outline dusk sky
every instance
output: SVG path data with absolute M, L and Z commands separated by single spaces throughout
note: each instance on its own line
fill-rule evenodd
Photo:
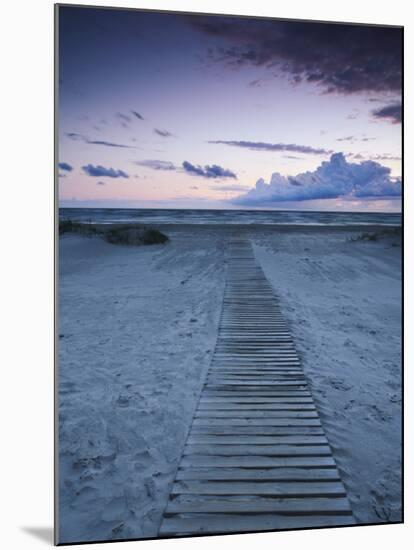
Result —
M 215 208 L 265 208 L 288 209 L 400 211 L 401 204 L 401 114 L 402 32 L 400 28 L 344 25 L 215 16 L 192 16 L 124 10 L 60 7 L 59 12 L 59 193 L 61 206 Z

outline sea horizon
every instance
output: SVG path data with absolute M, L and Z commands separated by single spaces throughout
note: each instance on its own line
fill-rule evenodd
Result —
M 77 208 L 61 207 L 59 211 L 59 218 L 95 224 L 128 223 L 136 222 L 160 224 L 222 224 L 271 225 L 294 226 L 300 225 L 319 226 L 371 226 L 375 225 L 386 226 L 402 226 L 402 214 L 386 212 L 341 212 L 319 211 L 283 210 L 235 210 L 200 209 L 160 208 L 113 208 L 107 207 L 93 208 L 81 207 Z

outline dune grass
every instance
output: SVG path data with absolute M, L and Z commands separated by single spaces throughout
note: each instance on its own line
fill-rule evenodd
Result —
M 115 244 L 132 245 L 139 246 L 139 245 L 162 244 L 168 241 L 168 237 L 157 229 L 142 227 L 131 225 L 125 225 L 112 228 L 104 233 L 104 239 L 108 242 Z
M 149 227 L 141 226 L 137 224 L 127 224 L 107 227 L 100 225 L 100 226 L 89 223 L 76 222 L 69 219 L 59 220 L 59 235 L 70 233 L 80 234 L 86 236 L 100 236 L 109 243 L 116 244 L 136 246 L 156 244 L 164 244 L 169 240 L 168 236 L 157 229 Z
M 94 225 L 90 223 L 86 223 L 76 222 L 69 219 L 64 219 L 59 221 L 59 235 L 67 233 L 76 233 L 84 235 L 95 235 L 99 233 L 98 228 Z
M 386 228 L 373 232 L 365 232 L 355 237 L 348 238 L 349 242 L 368 241 L 377 241 L 387 237 L 392 237 L 401 238 L 402 234 L 402 229 L 399 225 L 398 227 Z

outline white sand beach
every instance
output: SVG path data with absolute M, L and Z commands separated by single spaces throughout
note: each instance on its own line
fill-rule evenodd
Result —
M 60 539 L 79 541 L 156 536 L 190 423 L 215 345 L 225 283 L 228 230 L 221 226 L 165 226 L 170 242 L 164 245 L 133 247 L 108 244 L 99 238 L 64 235 L 60 241 L 59 319 L 60 495 Z M 401 520 L 400 456 L 401 452 L 401 371 L 400 358 L 401 312 L 401 241 L 395 235 L 373 241 L 353 240 L 362 230 L 315 228 L 283 230 L 256 226 L 245 229 L 254 244 L 255 253 L 275 291 L 289 324 L 356 518 L 360 524 Z

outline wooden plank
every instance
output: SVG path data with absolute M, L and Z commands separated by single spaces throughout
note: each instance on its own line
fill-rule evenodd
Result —
M 231 384 L 232 386 L 239 385 L 268 385 L 270 384 L 288 386 L 301 386 L 307 383 L 305 378 L 282 376 L 255 376 L 247 377 L 249 376 L 215 375 L 213 374 L 208 376 L 205 383 L 209 385 L 214 384 L 227 385 Z
M 230 419 L 238 418 L 249 419 L 274 419 L 313 419 L 318 418 L 318 414 L 314 411 L 310 411 L 272 410 L 266 410 L 262 411 L 249 409 L 250 410 L 216 410 L 212 409 L 208 410 L 198 409 L 195 414 L 194 418 L 209 418 L 213 419 L 217 418 Z
M 266 411 L 277 411 L 275 410 L 284 411 L 288 410 L 299 411 L 310 410 L 315 411 L 316 409 L 314 404 L 306 404 L 302 403 L 296 404 L 288 403 L 282 404 L 266 403 L 268 404 L 258 403 L 242 404 L 225 402 L 221 403 L 214 402 L 212 403 L 199 402 L 198 410 L 225 410 Z
M 305 378 L 276 376 L 266 376 L 260 377 L 254 376 L 250 377 L 246 376 L 230 376 L 212 375 L 207 377 L 205 381 L 206 387 L 217 386 L 217 385 L 225 387 L 232 386 L 232 388 L 238 387 L 251 386 L 260 387 L 273 385 L 276 387 L 303 387 L 307 385 L 307 381 Z
M 226 397 L 243 398 L 259 398 L 266 397 L 270 398 L 295 397 L 299 398 L 306 397 L 311 397 L 308 388 L 303 388 L 299 389 L 293 388 L 285 388 L 282 390 L 267 390 L 263 389 L 247 390 L 243 388 L 231 391 L 218 389 L 216 390 L 210 389 L 206 386 L 203 390 L 203 398 L 222 398 Z
M 210 369 L 208 376 L 212 377 L 231 378 L 239 377 L 248 379 L 255 378 L 263 379 L 276 378 L 282 378 L 286 379 L 291 378 L 296 378 L 301 380 L 305 378 L 303 372 L 299 369 L 295 369 L 290 366 L 278 369 L 273 368 L 261 369 L 257 367 L 236 367 L 232 368 L 216 365 Z
M 240 480 L 261 481 L 288 481 L 293 482 L 310 481 L 314 482 L 324 480 L 339 481 L 340 477 L 337 469 L 333 467 L 329 468 L 304 468 L 296 467 L 292 468 L 286 467 L 259 469 L 261 468 L 241 468 L 233 467 L 229 468 L 223 467 L 181 467 L 177 470 L 176 480 L 231 480 L 236 481 Z
M 307 457 L 285 457 L 263 456 L 237 456 L 193 455 L 189 456 L 183 455 L 180 465 L 183 467 L 201 467 L 199 466 L 209 467 L 213 466 L 218 467 L 243 467 L 260 468 L 267 467 L 271 468 L 280 467 L 301 467 L 310 468 L 314 467 L 319 468 L 327 466 L 336 466 L 332 456 L 315 457 L 311 456 Z
M 225 360 L 215 360 L 211 365 L 209 373 L 222 372 L 234 372 L 246 375 L 247 374 L 253 374 L 256 372 L 259 374 L 268 375 L 274 373 L 285 374 L 289 374 L 289 370 L 293 371 L 292 374 L 297 374 L 302 377 L 304 376 L 304 372 L 302 369 L 298 360 L 292 358 L 282 361 L 262 361 L 252 357 L 252 359 L 239 359 L 236 353 L 232 362 Z
M 261 417 L 257 418 L 203 418 L 195 417 L 193 421 L 193 426 L 273 426 L 277 427 L 288 426 L 302 426 L 317 427 L 321 425 L 319 418 L 265 418 Z
M 266 382 L 268 384 L 273 382 L 276 384 L 287 382 L 292 382 L 284 385 L 301 385 L 306 384 L 306 380 L 304 376 L 295 374 L 292 375 L 279 373 L 262 374 L 248 373 L 227 373 L 213 372 L 208 375 L 206 381 L 208 383 L 220 383 L 227 384 L 237 382 L 243 382 L 248 384 L 254 384 Z
M 234 381 L 211 381 L 207 380 L 205 388 L 209 390 L 228 390 L 233 391 L 247 390 L 252 391 L 260 389 L 270 391 L 279 389 L 293 389 L 297 390 L 302 389 L 306 389 L 307 385 L 306 381 L 300 382 L 301 381 L 294 382 L 272 381 L 244 381 L 240 382 Z
M 216 365 L 210 369 L 210 374 L 245 376 L 270 376 L 274 375 L 279 376 L 303 376 L 303 371 L 300 370 L 299 367 L 289 366 L 276 367 L 272 366 L 263 367 L 247 366 L 232 367 Z
M 276 426 L 252 425 L 229 425 L 225 424 L 217 425 L 200 425 L 193 422 L 191 431 L 191 435 L 198 434 L 232 435 L 241 434 L 268 435 L 325 435 L 321 426 L 306 426 L 302 425 L 292 426 Z
M 289 363 L 282 364 L 277 366 L 270 364 L 261 365 L 253 361 L 250 365 L 248 364 L 235 365 L 232 369 L 235 373 L 246 376 L 247 375 L 254 375 L 256 370 L 259 375 L 266 375 L 279 374 L 283 375 L 290 374 L 285 371 L 293 370 L 297 372 L 296 373 L 301 379 L 305 378 L 303 371 L 299 370 L 299 365 L 296 365 Z M 215 363 L 212 367 L 209 375 L 226 375 L 226 369 L 232 368 L 228 365 L 217 363 Z M 228 374 L 232 374 L 232 372 L 228 370 Z
M 212 363 L 211 368 L 231 368 L 236 369 L 243 368 L 247 369 L 268 370 L 276 369 L 281 370 L 283 369 L 287 370 L 291 369 L 296 370 L 301 369 L 299 360 L 295 359 L 274 360 L 266 361 L 258 361 L 254 359 L 248 360 L 239 360 L 235 358 L 234 361 L 222 360 L 214 360 Z
M 215 497 L 191 495 L 181 495 L 168 502 L 166 509 L 166 514 L 193 512 L 196 508 L 199 513 L 248 513 L 271 512 L 289 514 L 289 513 L 311 515 L 330 514 L 352 514 L 348 500 L 344 498 L 274 498 L 256 497 L 248 500 L 241 497 L 231 496 L 224 496 L 220 498 Z
M 354 524 L 354 518 L 349 515 L 301 515 L 263 514 L 255 514 L 250 518 L 245 515 L 229 514 L 213 514 L 189 514 L 173 515 L 164 518 L 160 532 L 160 537 L 182 536 L 194 534 L 218 534 L 252 532 L 262 532 L 278 530 L 341 526 Z
M 222 445 L 234 444 L 241 445 L 273 445 L 277 444 L 316 445 L 327 445 L 328 442 L 325 436 L 317 435 L 311 435 L 307 436 L 303 435 L 284 435 L 280 436 L 272 435 L 257 435 L 253 434 L 247 435 L 225 435 L 193 434 L 191 432 L 187 440 L 187 444 L 211 444 Z
M 198 455 L 231 456 L 253 456 L 257 455 L 269 457 L 272 456 L 276 457 L 293 456 L 331 456 L 331 450 L 329 446 L 318 445 L 314 446 L 310 445 L 279 444 L 271 445 L 252 445 L 240 444 L 236 445 L 214 444 L 195 444 L 189 443 L 185 446 L 183 456 Z
M 223 403 L 248 404 L 246 403 L 259 404 L 289 404 L 287 403 L 296 404 L 313 404 L 313 399 L 310 397 L 288 397 L 284 396 L 276 397 L 252 397 L 240 396 L 212 397 L 203 394 L 200 399 L 200 403 L 216 403 L 218 404 Z
M 296 353 L 295 349 L 292 343 L 288 342 L 274 342 L 267 344 L 260 342 L 256 344 L 230 343 L 225 343 L 221 342 L 217 344 L 216 349 L 217 354 L 235 354 L 240 355 L 261 353 L 262 355 L 285 353 L 288 351 L 291 353 Z
M 298 357 L 295 351 L 289 350 L 265 351 L 267 352 L 258 350 L 249 352 L 245 351 L 241 352 L 240 351 L 232 353 L 233 352 L 216 351 L 218 352 L 214 354 L 216 359 L 221 359 L 228 358 L 232 360 L 237 359 L 265 359 L 263 360 L 287 358 L 295 359 Z
M 336 481 L 308 482 L 285 482 L 253 481 L 233 481 L 225 480 L 221 481 L 185 480 L 179 480 L 174 483 L 171 491 L 171 495 L 187 494 L 202 495 L 253 495 L 262 496 L 269 495 L 277 497 L 286 498 L 311 496 L 316 497 L 345 496 L 345 490 L 342 482 Z

